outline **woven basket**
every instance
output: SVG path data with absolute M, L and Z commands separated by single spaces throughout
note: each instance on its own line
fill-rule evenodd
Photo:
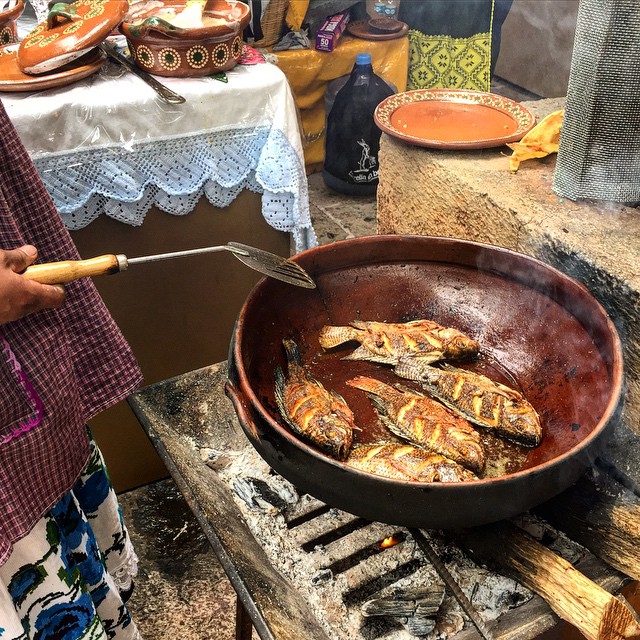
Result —
M 254 42 L 252 46 L 261 47 L 269 47 L 277 43 L 281 38 L 285 21 L 285 17 L 288 5 L 288 0 L 270 0 L 260 21 L 263 37 L 259 40 Z

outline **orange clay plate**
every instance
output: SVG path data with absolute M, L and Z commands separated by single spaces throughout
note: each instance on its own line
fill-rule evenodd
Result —
M 523 106 L 507 98 L 495 94 L 466 90 L 436 89 L 420 89 L 392 95 L 381 102 L 376 109 L 374 115 L 376 123 L 382 131 L 403 141 L 419 146 L 443 149 L 476 149 L 496 147 L 520 140 L 535 124 L 535 117 Z
M 14 44 L 0 49 L 0 92 L 20 92 L 35 91 L 64 86 L 89 76 L 98 71 L 104 62 L 106 58 L 100 50 L 95 49 L 73 62 L 49 73 L 37 75 L 29 75 L 22 72 L 17 63 L 16 57 L 18 45 Z

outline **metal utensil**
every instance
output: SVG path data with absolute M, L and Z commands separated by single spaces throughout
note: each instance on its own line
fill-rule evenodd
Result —
M 409 532 L 414 539 L 418 546 L 440 576 L 445 584 L 472 622 L 484 640 L 493 640 L 493 636 L 486 626 L 483 620 L 444 564 L 433 548 L 425 535 L 419 529 L 413 528 L 409 528 Z
M 160 82 L 154 77 L 138 67 L 128 58 L 119 51 L 110 43 L 104 42 L 100 45 L 100 49 L 108 56 L 124 66 L 130 71 L 135 74 L 154 89 L 163 101 L 169 104 L 183 104 L 186 100 L 184 97 L 176 93 Z
M 27 278 L 45 284 L 60 284 L 73 281 L 82 277 L 111 274 L 123 271 L 132 265 L 222 251 L 229 251 L 244 264 L 257 271 L 271 277 L 300 287 L 315 288 L 315 283 L 307 273 L 295 262 L 263 250 L 236 242 L 227 243 L 229 244 L 132 258 L 128 258 L 122 254 L 108 254 L 84 260 L 73 260 L 39 264 L 28 267 L 22 275 Z

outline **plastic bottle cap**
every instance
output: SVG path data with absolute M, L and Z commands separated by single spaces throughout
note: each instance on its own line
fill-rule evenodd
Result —
M 356 64 L 359 65 L 370 65 L 372 61 L 371 56 L 371 54 L 367 53 L 359 53 L 356 57 Z

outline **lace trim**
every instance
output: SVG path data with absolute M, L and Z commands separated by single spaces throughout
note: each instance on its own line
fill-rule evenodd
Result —
M 73 153 L 35 158 L 34 162 L 67 228 L 75 230 L 85 227 L 100 215 L 107 215 L 124 223 L 140 226 L 152 204 L 172 215 L 185 215 L 193 210 L 199 198 L 204 195 L 215 207 L 226 208 L 244 188 L 262 194 L 262 215 L 271 226 L 281 231 L 292 233 L 298 251 L 317 245 L 310 218 L 306 176 L 303 163 L 284 133 L 277 129 L 262 126 L 251 129 L 237 129 L 210 134 L 206 132 L 183 137 L 139 143 L 132 148 L 97 148 L 78 151 Z
M 124 558 L 122 563 L 111 575 L 119 592 L 125 592 L 131 589 L 134 579 L 138 573 L 138 566 L 139 560 L 130 539 L 127 534 L 125 544 L 125 548 L 123 554 Z

